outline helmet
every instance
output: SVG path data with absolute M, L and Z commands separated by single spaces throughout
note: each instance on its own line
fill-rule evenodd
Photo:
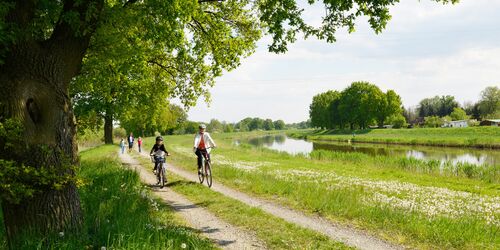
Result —
M 206 129 L 206 125 L 204 124 L 200 124 L 199 127 L 199 129 Z
M 156 141 L 163 141 L 163 137 L 161 136 L 157 136 L 156 139 Z

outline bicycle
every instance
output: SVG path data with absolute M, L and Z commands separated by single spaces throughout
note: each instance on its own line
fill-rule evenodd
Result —
M 213 186 L 212 185 L 212 178 L 211 165 L 211 161 L 209 157 L 208 156 L 208 152 L 204 152 L 206 153 L 202 153 L 203 157 L 204 157 L 204 161 L 202 161 L 202 167 L 201 171 L 198 171 L 198 175 L 200 182 L 201 185 L 205 179 L 208 186 L 209 187 Z M 207 148 L 208 149 L 212 147 Z
M 164 187 L 166 182 L 167 182 L 166 171 L 166 164 L 165 157 L 171 155 L 164 155 L 164 154 L 159 156 L 157 155 L 151 155 L 150 154 L 151 160 L 156 166 L 158 162 L 159 163 L 157 167 L 156 173 L 157 181 L 157 185 L 160 185 L 161 183 L 161 188 L 163 188 Z

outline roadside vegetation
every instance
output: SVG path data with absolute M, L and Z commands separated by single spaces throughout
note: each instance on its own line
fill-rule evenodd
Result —
M 481 171 L 468 166 L 461 170 L 462 174 L 443 174 L 437 168 L 427 172 L 428 166 L 421 166 L 421 162 L 398 163 L 399 159 L 392 159 L 388 157 L 373 157 L 352 153 L 344 153 L 318 152 L 311 155 L 291 155 L 263 148 L 257 148 L 243 143 L 238 145 L 234 145 L 234 139 L 249 136 L 244 133 L 236 134 L 219 134 L 214 137 L 219 146 L 212 154 L 214 165 L 214 181 L 218 182 L 253 195 L 271 200 L 307 213 L 317 214 L 333 221 L 367 230 L 393 242 L 418 248 L 498 249 L 500 245 L 500 185 L 498 181 L 499 170 L 497 165 L 481 174 L 467 176 L 467 171 Z M 195 159 L 191 149 L 191 136 L 167 136 L 166 140 L 167 148 L 177 155 L 171 159 L 173 164 L 195 172 Z
M 301 227 L 269 214 L 258 208 L 252 207 L 234 199 L 225 196 L 208 188 L 204 185 L 190 181 L 168 172 L 168 187 L 185 196 L 194 203 L 207 209 L 218 217 L 236 226 L 255 232 L 258 238 L 265 242 L 266 246 L 270 249 L 350 249 L 346 245 L 336 242 L 321 234 Z M 143 167 L 150 168 L 151 163 L 147 158 L 134 154 L 135 158 L 140 161 Z M 176 150 L 174 155 L 169 157 L 169 161 L 177 158 L 185 159 L 185 156 L 178 154 Z M 191 159 L 191 163 L 195 162 Z
M 381 129 L 348 131 L 344 130 L 300 130 L 286 132 L 289 136 L 297 138 L 302 138 L 310 140 L 337 141 L 365 142 L 376 143 L 400 144 L 417 145 L 442 146 L 468 147 L 489 148 L 500 148 L 500 127 L 486 127 L 448 128 L 426 128 L 404 129 Z
M 11 249 L 178 249 L 184 247 L 188 249 L 214 249 L 213 243 L 201 237 L 190 228 L 186 227 L 180 218 L 176 217 L 171 209 L 153 198 L 147 187 L 143 186 L 137 174 L 130 170 L 125 170 L 116 157 L 117 146 L 103 146 L 87 150 L 81 154 L 81 169 L 79 173 L 80 184 L 79 191 L 81 198 L 84 217 L 83 229 L 79 232 L 60 232 L 54 235 L 48 235 L 42 238 L 38 238 L 28 233 L 23 236 L 22 244 L 14 246 Z M 8 249 L 1 215 L 0 218 L 0 249 Z

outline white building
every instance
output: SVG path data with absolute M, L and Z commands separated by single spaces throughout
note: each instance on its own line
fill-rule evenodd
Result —
M 443 127 L 468 127 L 468 121 L 466 120 L 458 120 L 456 121 L 448 121 L 444 123 Z

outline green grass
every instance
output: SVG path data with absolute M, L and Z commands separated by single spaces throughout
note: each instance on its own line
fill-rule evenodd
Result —
M 488 164 L 476 165 L 469 163 L 459 162 L 454 164 L 452 161 L 426 160 L 404 157 L 406 156 L 389 156 L 383 155 L 371 156 L 363 153 L 353 152 L 343 152 L 324 150 L 314 150 L 307 156 L 312 159 L 327 162 L 336 162 L 341 161 L 350 164 L 362 164 L 371 166 L 375 168 L 394 169 L 399 169 L 415 173 L 420 173 L 437 176 L 450 177 L 460 177 L 480 180 L 491 183 L 500 183 L 500 165 L 493 166 Z
M 81 154 L 81 168 L 79 175 L 84 184 L 79 188 L 84 216 L 84 225 L 82 231 L 78 233 L 65 232 L 64 236 L 56 235 L 43 236 L 42 238 L 32 235 L 25 235 L 21 245 L 14 249 L 100 249 L 104 246 L 108 249 L 179 249 L 182 244 L 186 244 L 187 249 L 211 249 L 215 248 L 210 241 L 199 237 L 197 233 L 191 229 L 182 225 L 182 221 L 176 217 L 169 207 L 163 206 L 157 201 L 153 199 L 148 189 L 141 184 L 138 175 L 133 171 L 124 169 L 116 157 L 117 146 L 105 146 L 87 150 Z M 3 227 L 0 231 L 4 240 Z
M 266 198 L 308 213 L 321 215 L 333 221 L 343 223 L 367 230 L 391 241 L 418 248 L 498 249 L 500 245 L 500 234 L 498 224 L 491 224 L 486 220 L 500 221 L 500 211 L 495 211 L 493 207 L 498 207 L 500 192 L 500 184 L 489 178 L 470 178 L 459 175 L 443 175 L 434 171 L 422 171 L 394 165 L 391 157 L 381 158 L 346 153 L 339 155 L 328 155 L 327 160 L 320 157 L 310 159 L 301 155 L 295 156 L 262 148 L 256 148 L 246 145 L 235 146 L 233 142 L 240 134 L 219 134 L 213 136 L 219 147 L 213 154 L 215 181 L 256 196 Z M 168 136 L 166 139 L 167 149 L 176 156 L 171 158 L 174 164 L 195 172 L 195 156 L 190 152 L 192 136 Z M 492 211 L 481 213 L 462 204 L 474 206 L 476 197 L 479 204 L 481 199 L 489 201 L 485 206 Z M 410 201 L 416 208 L 400 207 L 394 205 L 405 204 L 397 201 Z M 389 197 L 392 201 L 386 202 L 376 197 Z M 465 214 L 455 214 L 466 209 L 471 210 Z
M 306 138 L 310 140 L 339 141 L 367 142 L 376 143 L 402 144 L 415 145 L 445 146 L 466 147 L 493 148 L 500 148 L 500 127 L 469 127 L 465 128 L 424 128 L 402 129 L 378 129 L 368 130 L 346 131 L 339 130 L 325 131 L 312 130 L 294 131 L 290 131 L 288 134 L 293 137 L 300 138 Z
M 333 241 L 327 237 L 311 230 L 300 227 L 268 214 L 264 212 L 259 208 L 251 207 L 237 200 L 225 196 L 208 188 L 204 185 L 194 182 L 188 181 L 169 172 L 168 174 L 169 182 L 168 186 L 177 192 L 185 196 L 197 205 L 204 207 L 217 216 L 230 223 L 256 233 L 257 237 L 265 242 L 266 246 L 271 249 L 347 249 L 348 247 L 341 243 Z M 135 158 L 139 160 L 148 170 L 151 164 L 149 160 L 136 154 Z M 171 158 L 180 157 L 177 155 L 173 155 Z

